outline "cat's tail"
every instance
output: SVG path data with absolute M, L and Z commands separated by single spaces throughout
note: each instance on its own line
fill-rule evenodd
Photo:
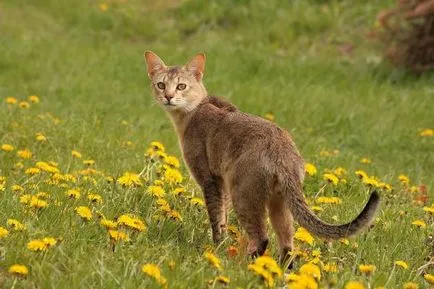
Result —
M 301 191 L 301 186 L 296 186 L 297 188 L 290 186 L 286 186 L 286 194 L 291 212 L 294 218 L 299 224 L 310 232 L 319 237 L 331 239 L 337 239 L 356 234 L 359 231 L 370 224 L 380 203 L 380 199 L 379 194 L 375 191 L 371 193 L 368 201 L 359 215 L 355 219 L 348 223 L 340 225 L 335 225 L 327 223 L 317 217 L 307 204 Z

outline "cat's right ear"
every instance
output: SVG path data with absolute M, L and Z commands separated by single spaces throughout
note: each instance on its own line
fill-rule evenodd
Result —
M 151 80 L 153 76 L 154 76 L 156 72 L 163 70 L 167 67 L 166 66 L 162 60 L 154 53 L 150 51 L 146 51 L 144 54 L 145 61 L 147 65 L 147 70 L 148 76 Z

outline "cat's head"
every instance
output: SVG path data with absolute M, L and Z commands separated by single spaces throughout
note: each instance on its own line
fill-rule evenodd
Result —
M 202 81 L 205 65 L 205 54 L 198 54 L 191 59 L 185 66 L 166 66 L 162 60 L 153 52 L 147 51 L 144 56 L 147 67 L 147 72 L 150 79 L 153 95 L 158 104 L 162 105 L 166 110 L 171 111 L 188 112 L 192 110 L 208 95 Z

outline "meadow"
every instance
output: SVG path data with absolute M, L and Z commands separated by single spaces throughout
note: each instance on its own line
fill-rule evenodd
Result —
M 382 59 L 382 46 L 371 37 L 379 28 L 375 16 L 396 1 L 263 1 L 87 0 L 2 0 L 0 4 L 0 288 L 344 288 L 349 289 L 372 288 L 428 288 L 434 286 L 434 153 L 434 74 L 430 73 L 418 76 L 393 67 Z M 318 239 L 302 228 L 297 228 L 296 249 L 293 253 L 294 269 L 286 272 L 274 262 L 278 259 L 277 244 L 270 227 L 271 244 L 264 257 L 253 260 L 245 256 L 246 237 L 231 212 L 229 232 L 220 245 L 214 246 L 201 192 L 191 178 L 182 160 L 174 130 L 162 109 L 155 104 L 151 96 L 143 56 L 145 50 L 153 50 L 169 64 L 183 64 L 197 52 L 206 52 L 207 60 L 204 82 L 210 94 L 223 96 L 244 111 L 269 119 L 290 132 L 306 161 L 305 196 L 319 217 L 332 223 L 343 223 L 355 217 L 366 201 L 370 191 L 375 189 L 381 193 L 382 203 L 373 226 L 355 237 L 333 241 Z

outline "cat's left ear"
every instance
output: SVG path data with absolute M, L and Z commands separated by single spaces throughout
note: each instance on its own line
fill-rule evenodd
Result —
M 206 58 L 204 53 L 200 53 L 196 55 L 186 64 L 185 68 L 189 71 L 193 73 L 197 81 L 201 80 L 203 76 L 205 68 L 205 62 Z

